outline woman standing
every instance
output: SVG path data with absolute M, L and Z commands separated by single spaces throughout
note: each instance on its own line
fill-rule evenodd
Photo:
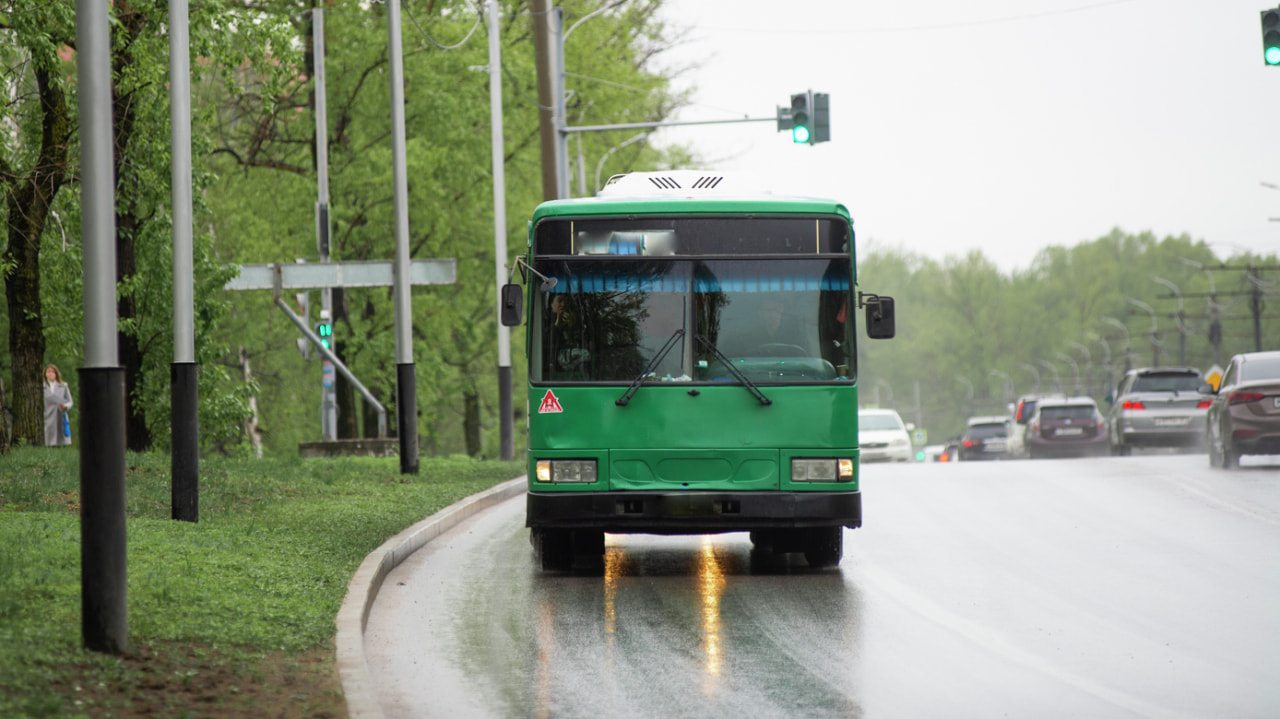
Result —
M 64 434 L 63 426 L 65 413 L 73 404 L 71 394 L 58 369 L 55 365 L 50 364 L 46 369 L 44 375 L 44 424 L 45 446 L 70 445 L 70 437 Z

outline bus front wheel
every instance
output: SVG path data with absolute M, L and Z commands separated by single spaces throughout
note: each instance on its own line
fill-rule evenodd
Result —
M 826 568 L 838 565 L 842 558 L 843 550 L 843 526 L 809 529 L 805 544 L 804 556 L 810 566 L 816 568 Z
M 570 532 L 566 530 L 553 530 L 536 528 L 531 530 L 531 537 L 536 559 L 544 571 L 567 571 L 572 568 L 573 556 L 572 545 Z

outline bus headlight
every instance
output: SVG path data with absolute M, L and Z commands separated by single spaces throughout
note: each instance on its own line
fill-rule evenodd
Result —
M 798 482 L 841 482 L 851 480 L 854 473 L 853 462 L 852 458 L 836 458 L 810 459 L 793 458 L 791 464 L 791 480 Z
M 597 479 L 597 468 L 595 460 L 557 460 L 541 459 L 536 462 L 535 470 L 537 481 L 541 483 L 595 483 Z

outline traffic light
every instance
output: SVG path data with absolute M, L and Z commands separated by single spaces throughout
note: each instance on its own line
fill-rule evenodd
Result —
M 829 97 L 828 93 L 816 93 L 810 92 L 810 103 L 812 119 L 812 130 L 809 142 L 814 144 L 830 140 Z
M 320 339 L 320 343 L 327 349 L 332 349 L 332 324 L 327 310 L 321 310 L 321 319 L 316 326 L 316 333 Z
M 1264 58 L 1265 64 L 1269 66 L 1280 65 L 1280 9 L 1261 10 L 1261 23 L 1263 36 Z
M 810 108 L 810 92 L 791 95 L 791 113 L 790 117 L 793 142 L 797 144 L 811 143 L 812 131 L 812 118 Z
M 825 93 L 816 93 L 811 90 L 792 95 L 789 107 L 777 107 L 777 131 L 791 130 L 794 143 L 812 145 L 830 140 L 830 122 L 829 95 Z

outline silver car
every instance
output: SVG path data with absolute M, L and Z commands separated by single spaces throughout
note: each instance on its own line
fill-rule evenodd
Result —
M 1128 371 L 1118 385 L 1107 416 L 1107 428 L 1110 450 L 1112 455 L 1129 455 L 1134 447 L 1177 447 L 1202 449 L 1205 432 L 1205 417 L 1212 400 L 1198 391 L 1203 382 L 1199 371 L 1193 368 L 1141 368 Z

